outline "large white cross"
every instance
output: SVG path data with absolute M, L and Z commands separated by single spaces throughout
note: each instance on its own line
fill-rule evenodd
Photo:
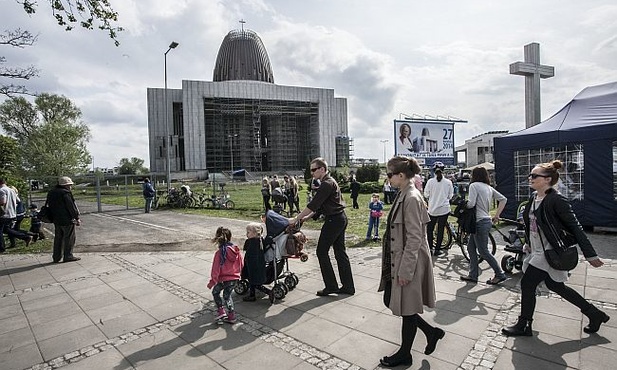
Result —
M 524 62 L 517 62 L 510 64 L 510 74 L 520 75 L 525 76 L 525 114 L 526 128 L 531 127 L 541 122 L 541 112 L 540 79 L 545 78 L 549 78 L 554 76 L 554 66 L 540 65 L 540 51 L 538 43 L 531 43 L 524 46 Z

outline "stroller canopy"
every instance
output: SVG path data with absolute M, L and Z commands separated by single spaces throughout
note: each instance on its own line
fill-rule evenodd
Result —
M 266 231 L 267 236 L 274 237 L 280 234 L 285 231 L 285 230 L 289 224 L 289 222 L 287 218 L 271 210 L 267 210 L 265 220 L 267 232 Z

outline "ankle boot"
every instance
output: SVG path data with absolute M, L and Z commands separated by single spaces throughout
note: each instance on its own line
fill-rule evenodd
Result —
M 532 319 L 527 319 L 519 316 L 517 323 L 512 326 L 507 327 L 502 329 L 502 333 L 507 336 L 532 336 Z
M 585 333 L 596 333 L 599 329 L 602 323 L 606 323 L 610 318 L 607 314 L 600 310 L 595 306 L 591 305 L 588 309 L 581 311 L 584 315 L 588 317 L 590 321 L 588 325 L 583 329 Z

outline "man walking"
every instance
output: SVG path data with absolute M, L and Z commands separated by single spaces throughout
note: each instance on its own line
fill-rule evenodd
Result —
M 17 215 L 16 209 L 17 203 L 17 194 L 11 188 L 7 186 L 4 179 L 0 177 L 0 206 L 2 210 L 0 217 L 0 253 L 4 253 L 5 249 L 4 234 L 6 233 L 9 237 L 10 247 L 15 247 L 15 239 L 17 238 L 25 241 L 27 247 L 32 239 L 32 237 L 14 229 L 14 225 Z
M 323 214 L 325 218 L 321 231 L 316 251 L 325 287 L 317 292 L 317 296 L 326 296 L 334 293 L 351 295 L 355 294 L 355 288 L 349 258 L 345 250 L 345 232 L 347 224 L 347 218 L 344 210 L 345 206 L 343 202 L 340 189 L 336 181 L 329 175 L 327 162 L 322 158 L 316 158 L 310 164 L 310 169 L 313 179 L 318 179 L 321 183 L 314 196 L 305 209 L 294 218 L 290 219 L 290 223 L 297 223 L 302 220 L 317 212 Z M 332 246 L 337 263 L 342 286 L 339 288 L 329 255 L 329 251 Z
M 75 226 L 81 225 L 79 210 L 76 205 L 71 189 L 73 182 L 69 177 L 60 177 L 57 186 L 48 192 L 47 197 L 47 203 L 51 213 L 51 217 L 55 228 L 55 233 L 53 249 L 53 262 L 58 263 L 61 259 L 65 262 L 79 261 L 81 257 L 75 257 L 72 252 L 75 244 Z

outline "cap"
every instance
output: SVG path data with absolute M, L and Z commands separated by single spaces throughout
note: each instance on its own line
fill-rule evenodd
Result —
M 61 186 L 69 185 L 73 185 L 74 184 L 70 177 L 69 177 L 64 176 L 59 178 L 58 183 Z

